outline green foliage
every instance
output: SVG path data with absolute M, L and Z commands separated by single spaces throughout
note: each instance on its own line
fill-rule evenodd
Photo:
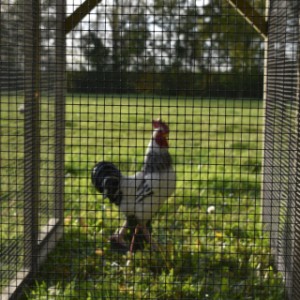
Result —
M 95 30 L 81 31 L 81 44 L 85 58 L 81 64 L 81 71 L 69 77 L 69 86 L 75 91 L 83 92 L 87 85 L 97 93 L 129 93 L 143 92 L 168 95 L 185 95 L 192 96 L 197 95 L 218 97 L 223 96 L 238 98 L 262 98 L 263 82 L 263 53 L 264 43 L 260 35 L 230 6 L 226 0 L 214 1 L 200 1 L 178 0 L 167 1 L 155 0 L 151 4 L 144 0 L 137 1 L 133 0 L 114 0 L 112 6 L 104 6 L 98 9 L 96 26 Z M 255 0 L 254 7 L 262 8 L 262 1 Z
M 282 299 L 284 291 L 281 274 L 274 270 L 268 236 L 262 231 L 260 193 L 261 140 L 262 103 L 256 101 L 248 102 L 212 100 L 149 99 L 132 97 L 78 97 L 67 98 L 67 124 L 72 124 L 66 128 L 65 235 L 40 271 L 35 287 L 26 294 L 28 299 L 143 299 L 267 299 L 271 300 Z M 165 203 L 153 221 L 153 235 L 161 244 L 161 251 L 150 251 L 149 247 L 130 256 L 112 252 L 107 239 L 123 221 L 118 209 L 98 195 L 90 183 L 90 171 L 94 163 L 101 160 L 109 160 L 120 166 L 122 172 L 131 174 L 141 166 L 151 130 L 151 119 L 158 116 L 170 123 L 170 144 L 178 179 L 176 194 Z M 207 212 L 212 205 L 214 210 Z M 256 132 L 248 128 L 257 128 Z

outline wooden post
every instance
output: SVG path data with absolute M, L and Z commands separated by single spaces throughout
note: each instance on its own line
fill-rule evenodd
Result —
M 24 147 L 24 151 L 25 155 L 24 160 L 25 165 L 24 170 L 24 212 L 25 260 L 24 265 L 29 269 L 32 274 L 36 273 L 37 269 L 38 243 L 39 224 L 38 213 L 40 202 L 40 0 L 31 0 L 27 7 L 31 10 L 28 16 L 28 27 L 30 38 L 27 42 L 25 50 L 26 51 L 25 60 L 25 71 L 26 75 L 25 92 Z
M 292 292 L 290 295 L 290 299 L 300 299 L 300 205 L 299 201 L 300 197 L 300 175 L 299 177 L 300 169 L 300 154 L 298 150 L 297 154 L 296 171 L 297 176 L 296 181 L 296 199 L 294 211 L 294 250 L 293 254 L 294 258 L 293 263 L 293 273 L 292 288 Z M 298 63 L 297 68 L 297 85 L 296 100 L 298 103 L 297 129 L 298 147 L 299 150 L 300 142 L 300 112 L 299 114 L 300 108 L 300 53 L 298 49 L 297 58 Z M 300 41 L 299 32 L 298 37 Z M 300 21 L 298 25 L 300 26 Z
M 65 145 L 64 141 L 65 137 L 64 133 L 65 129 L 65 104 L 66 82 L 65 76 L 66 62 L 66 37 L 64 32 L 65 18 L 65 0 L 60 0 L 60 4 L 57 8 L 56 49 L 56 80 L 55 103 L 55 116 L 56 120 L 55 135 L 55 174 L 55 218 L 58 219 L 60 224 L 63 225 L 63 201 L 64 179 L 64 151 Z

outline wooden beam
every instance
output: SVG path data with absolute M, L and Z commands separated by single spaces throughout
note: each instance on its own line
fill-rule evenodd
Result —
M 228 3 L 232 6 L 245 18 L 247 22 L 251 24 L 258 33 L 264 38 L 266 38 L 268 33 L 268 25 L 266 20 L 264 16 L 260 15 L 250 4 L 247 0 L 227 0 Z
M 73 30 L 82 20 L 85 16 L 91 12 L 91 10 L 95 8 L 102 0 L 86 0 L 69 16 L 66 18 L 65 25 L 65 33 L 67 34 Z

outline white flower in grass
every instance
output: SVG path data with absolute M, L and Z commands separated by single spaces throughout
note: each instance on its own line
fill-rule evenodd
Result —
M 25 111 L 25 105 L 24 104 L 20 104 L 18 108 L 19 113 L 23 114 Z
M 209 206 L 207 209 L 207 213 L 210 214 L 214 213 L 215 211 L 215 206 Z

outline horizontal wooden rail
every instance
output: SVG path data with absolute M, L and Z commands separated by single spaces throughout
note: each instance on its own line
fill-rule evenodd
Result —
M 66 18 L 65 25 L 65 33 L 67 34 L 73 30 L 82 20 L 85 16 L 91 12 L 91 10 L 95 8 L 102 0 L 87 0 L 81 4 L 71 15 Z
M 227 2 L 231 5 L 245 18 L 247 22 L 251 24 L 258 33 L 264 38 L 266 38 L 268 34 L 268 25 L 265 17 L 260 14 L 250 5 L 248 1 L 244 0 L 227 0 Z
M 247 22 L 251 24 L 257 32 L 261 34 L 263 38 L 266 38 L 268 33 L 268 26 L 264 16 L 260 15 L 246 0 L 227 0 L 227 2 L 235 8 L 247 21 Z M 95 8 L 102 0 L 87 0 L 81 4 L 71 15 L 66 18 L 65 25 L 65 33 L 67 34 L 73 30 L 82 20 L 85 16 L 91 12 L 91 10 Z

